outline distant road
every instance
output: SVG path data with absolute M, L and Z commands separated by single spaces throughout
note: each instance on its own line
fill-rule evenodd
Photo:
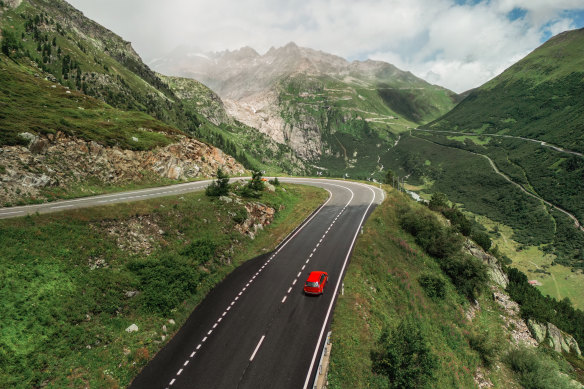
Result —
M 538 200 L 559 211 L 563 213 L 570 218 L 574 222 L 574 226 L 584 232 L 584 226 L 580 222 L 577 217 L 566 210 L 546 200 L 538 195 L 534 193 L 530 192 L 526 189 L 520 184 L 515 182 L 508 176 L 499 170 L 495 163 L 489 156 L 464 149 L 441 144 L 424 138 L 420 138 L 413 135 L 412 136 L 417 138 L 443 147 L 452 148 L 456 150 L 467 152 L 487 159 L 494 172 L 504 178 L 505 180 L 514 185 L 527 195 Z
M 377 187 L 346 181 L 321 179 L 279 178 L 280 182 L 312 185 L 326 189 L 330 194 L 328 201 L 299 227 L 272 252 L 248 261 L 236 269 L 211 291 L 204 301 L 197 307 L 180 330 L 131 383 L 130 388 L 174 389 L 179 388 L 269 388 L 288 389 L 311 388 L 318 368 L 320 353 L 329 329 L 334 306 L 353 247 L 366 218 L 384 198 L 384 192 Z M 148 199 L 202 190 L 210 181 L 191 183 L 29 206 L 0 209 L 0 218 L 19 217 L 27 214 L 57 212 L 72 209 Z M 303 285 L 309 273 L 315 270 L 328 271 L 329 281 L 322 296 L 306 296 L 303 292 Z
M 33 205 L 10 207 L 0 208 L 0 219 L 24 216 L 37 213 L 41 214 L 102 205 L 143 200 L 186 193 L 201 190 L 208 186 L 211 180 L 206 180 L 163 187 L 137 190 L 112 194 L 108 194 L 88 197 L 70 200 L 65 200 Z
M 476 133 L 467 133 L 454 131 L 438 130 L 429 130 L 416 128 L 411 130 L 433 133 L 433 132 L 453 134 L 455 135 L 478 136 L 487 136 L 507 138 L 514 139 L 518 139 L 535 143 L 537 143 L 544 147 L 550 148 L 556 151 L 567 154 L 575 155 L 580 157 L 584 157 L 584 154 L 574 151 L 562 148 L 562 147 L 548 143 L 544 141 L 522 137 L 515 136 L 502 134 L 498 134 L 484 133 L 480 134 Z

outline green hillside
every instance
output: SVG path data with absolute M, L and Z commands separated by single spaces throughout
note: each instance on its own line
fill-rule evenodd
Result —
M 450 228 L 440 223 L 431 211 L 394 190 L 388 190 L 388 199 L 375 210 L 364 227 L 365 233 L 358 241 L 345 278 L 343 293 L 339 296 L 332 323 L 332 346 L 328 376 L 329 388 L 461 388 L 484 387 L 507 388 L 543 388 L 550 389 L 579 387 L 572 379 L 583 379 L 581 372 L 582 360 L 574 357 L 575 368 L 566 362 L 571 356 L 555 354 L 543 344 L 534 349 L 517 348 L 511 334 L 516 328 L 505 311 L 494 301 L 492 293 L 501 289 L 493 284 L 481 290 L 480 266 L 469 257 L 454 251 L 448 255 L 429 255 L 429 247 L 462 246 L 461 242 L 448 237 Z M 505 290 L 519 298 L 525 296 L 521 303 L 522 316 L 528 318 L 547 309 L 552 312 L 562 310 L 563 302 L 544 300 L 537 290 L 521 279 L 522 283 L 514 283 Z M 581 334 L 582 311 L 572 311 L 574 316 L 570 330 Z M 467 298 L 468 286 L 473 286 L 476 299 L 472 305 Z M 458 258 L 460 262 L 452 266 L 452 257 Z M 417 232 L 411 230 L 411 224 L 417 225 Z M 412 214 L 417 217 L 412 220 L 407 217 Z
M 2 29 L 2 51 L 23 66 L 31 69 L 29 73 L 67 88 L 78 96 L 82 93 L 104 102 L 109 106 L 125 111 L 142 112 L 158 119 L 159 126 L 163 122 L 188 134 L 196 135 L 234 156 L 247 167 L 251 166 L 246 150 L 226 141 L 221 130 L 213 126 L 199 111 L 198 107 L 185 105 L 163 80 L 144 64 L 130 44 L 112 32 L 87 18 L 80 12 L 62 0 L 24 0 L 17 8 L 10 8 L 3 3 L 0 7 L 0 22 Z M 32 104 L 29 109 L 42 111 L 41 106 Z M 208 126 L 214 127 L 205 131 Z M 214 135 L 208 136 L 211 131 Z
M 54 134 L 58 131 L 90 141 L 96 141 L 101 144 L 110 146 L 117 145 L 125 149 L 138 150 L 152 149 L 157 146 L 164 146 L 173 142 L 173 134 L 184 134 L 180 131 L 144 113 L 135 111 L 125 111 L 114 108 L 100 101 L 41 78 L 35 73 L 36 69 L 16 62 L 0 53 L 0 84 L 2 88 L 0 92 L 0 145 L 28 144 L 28 140 L 18 135 L 25 132 L 41 135 Z
M 472 92 L 452 111 L 424 127 L 428 129 L 467 132 L 482 134 L 504 134 L 535 139 L 548 142 L 580 153 L 584 152 L 584 57 L 582 53 L 584 49 L 584 29 L 562 33 L 552 38 L 526 57 L 489 82 Z

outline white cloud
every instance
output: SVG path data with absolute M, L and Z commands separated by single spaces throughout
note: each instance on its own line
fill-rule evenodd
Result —
M 135 48 L 147 59 L 162 56 L 180 45 L 189 45 L 203 50 L 214 51 L 250 46 L 262 53 L 272 46 L 281 46 L 292 40 L 301 45 L 356 59 L 372 58 L 385 60 L 428 80 L 459 92 L 481 85 L 539 45 L 544 37 L 575 27 L 566 10 L 584 10 L 583 0 L 486 0 L 474 5 L 457 5 L 454 0 L 313 0 L 309 1 L 295 0 L 168 0 L 161 2 L 134 0 L 69 0 L 73 5 L 133 43 Z M 517 9 L 523 10 L 515 20 L 510 20 L 508 13 Z

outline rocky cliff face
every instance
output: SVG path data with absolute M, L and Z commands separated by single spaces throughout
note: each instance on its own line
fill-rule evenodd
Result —
M 132 183 L 139 183 L 146 179 L 164 178 L 174 180 L 182 180 L 200 177 L 211 177 L 220 166 L 230 175 L 244 174 L 245 169 L 230 156 L 215 148 L 186 136 L 178 136 L 176 143 L 149 151 L 134 151 L 121 149 L 117 147 L 107 147 L 95 142 L 67 136 L 59 132 L 55 136 L 37 137 L 29 134 L 29 147 L 17 146 L 7 146 L 0 149 L 0 204 L 15 203 L 26 198 L 41 200 L 46 199 L 46 190 L 53 188 L 68 189 L 71 185 L 93 182 L 105 185 L 122 185 Z
M 562 331 L 554 325 L 550 323 L 542 324 L 532 319 L 529 319 L 527 324 L 531 332 L 539 344 L 547 342 L 548 346 L 558 352 L 573 353 L 581 357 L 581 351 L 578 344 L 573 336 Z

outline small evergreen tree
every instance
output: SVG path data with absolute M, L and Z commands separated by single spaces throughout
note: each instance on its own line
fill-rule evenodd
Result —
M 384 178 L 384 183 L 387 184 L 392 185 L 395 176 L 393 171 L 389 169 L 388 169 Z
M 217 180 L 212 182 L 207 188 L 205 192 L 207 196 L 214 196 L 216 197 L 221 196 L 225 196 L 229 194 L 229 178 L 220 167 L 217 170 Z
M 2 29 L 2 38 L 1 49 L 2 53 L 3 53 L 9 57 L 11 57 L 15 51 L 19 50 L 19 43 L 17 38 L 15 34 L 11 31 L 6 29 Z
M 433 194 L 431 199 L 428 205 L 430 209 L 435 210 L 440 210 L 443 208 L 448 207 L 448 199 L 445 193 L 437 192 Z

